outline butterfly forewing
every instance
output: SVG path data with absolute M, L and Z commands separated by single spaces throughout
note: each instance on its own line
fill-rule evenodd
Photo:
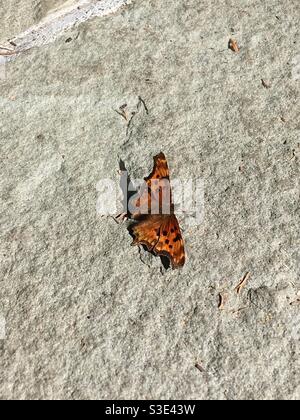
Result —
M 180 267 L 184 265 L 185 261 L 185 253 L 183 240 L 180 229 L 179 224 L 175 215 L 171 215 L 169 216 L 164 216 L 162 222 L 160 229 L 160 234 L 159 239 L 156 244 L 154 248 L 154 252 L 159 255 L 163 255 L 168 256 L 170 260 L 173 267 L 174 268 Z
M 146 183 L 147 182 L 154 179 L 165 179 L 163 178 L 169 179 L 169 170 L 167 162 L 165 155 L 161 152 L 156 156 L 154 158 L 154 166 L 153 170 L 149 176 L 145 178 Z
M 134 204 L 134 208 L 136 209 L 133 214 L 133 218 L 137 218 L 141 215 L 150 214 L 169 214 L 173 211 L 173 207 L 170 186 L 168 165 L 164 154 L 162 153 L 154 157 L 154 168 L 150 175 L 144 179 L 145 183 L 141 187 L 139 195 Z
M 147 246 L 149 251 L 153 251 L 159 240 L 161 223 L 161 218 L 158 216 L 155 217 L 154 216 L 150 217 L 145 217 L 140 219 L 138 223 L 133 224 L 131 227 L 131 231 L 134 236 L 134 240 L 132 245 L 136 245 L 141 244 Z

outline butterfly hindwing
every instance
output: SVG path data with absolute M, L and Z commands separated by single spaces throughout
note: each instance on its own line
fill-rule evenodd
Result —
M 169 257 L 172 267 L 175 268 L 182 267 L 185 262 L 185 253 L 183 240 L 180 229 L 179 224 L 175 215 L 149 215 L 132 226 L 131 230 L 134 237 L 133 245 L 137 245 L 141 244 L 146 246 L 148 250 L 153 252 L 158 255 Z
M 160 229 L 160 234 L 159 239 L 153 250 L 156 254 L 161 255 L 167 256 L 170 260 L 173 268 L 177 268 L 183 266 L 185 262 L 185 255 L 184 244 L 180 228 L 176 216 L 173 214 L 169 216 L 164 216 Z

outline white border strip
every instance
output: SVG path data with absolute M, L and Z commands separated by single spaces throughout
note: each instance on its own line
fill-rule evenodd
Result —
M 16 45 L 15 49 L 11 52 L 11 44 L 9 51 L 6 49 L 9 45 L 0 46 L 0 55 L 11 56 L 20 52 L 25 51 L 34 47 L 39 47 L 50 43 L 54 41 L 68 30 L 74 26 L 95 17 L 104 16 L 114 13 L 123 6 L 131 4 L 133 0 L 79 0 L 72 4 L 58 10 L 49 15 L 38 24 L 30 28 L 23 33 L 18 35 L 9 41 Z

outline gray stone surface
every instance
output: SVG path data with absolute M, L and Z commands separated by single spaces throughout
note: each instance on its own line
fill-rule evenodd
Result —
M 299 297 L 299 67 L 300 63 L 299 24 L 300 13 L 298 0 L 215 2 L 210 1 L 136 0 L 132 5 L 111 16 L 95 19 L 80 26 L 50 45 L 24 53 L 6 66 L 6 79 L 0 81 L 1 118 L 0 122 L 1 146 L 1 240 L 0 244 L 1 276 L 0 322 L 6 325 L 6 338 L 0 341 L 0 398 L 63 399 L 85 398 L 290 399 L 300 398 L 299 368 L 300 312 Z M 97 182 L 103 178 L 118 178 L 118 161 L 122 158 L 133 177 L 147 176 L 152 164 L 152 156 L 161 150 L 166 153 L 173 177 L 203 177 L 205 182 L 205 220 L 200 226 L 185 229 L 188 262 L 182 271 L 163 271 L 159 259 L 141 257 L 132 243 L 125 226 L 96 214 Z M 133 110 L 140 94 L 147 103 L 149 114 L 139 110 L 127 134 L 125 121 L 113 110 L 125 103 Z M 238 40 L 241 50 L 237 55 L 226 47 L 231 36 Z M 252 273 L 239 295 L 233 290 L 246 272 Z M 219 293 L 228 298 L 222 310 L 218 309 Z M 8 20 L 13 12 L 9 9 L 0 13 Z M 194 367 L 198 361 L 207 372 L 202 373 Z M 270 88 L 263 87 L 261 78 L 270 83 Z M 5 29 L 0 38 L 8 36 Z
M 46 17 L 49 12 L 60 7 L 66 3 L 70 3 L 76 0 L 1 0 L 0 5 L 0 15 L 1 27 L 0 31 L 1 37 L 1 41 L 6 38 L 12 38 L 17 34 L 27 29 L 31 26 L 39 22 Z

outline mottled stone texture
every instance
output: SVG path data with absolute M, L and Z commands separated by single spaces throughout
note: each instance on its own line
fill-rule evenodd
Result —
M 2 42 L 6 38 L 12 38 L 21 32 L 28 29 L 31 26 L 37 24 L 46 17 L 48 13 L 65 5 L 73 4 L 77 0 L 1 0 L 0 9 L 0 20 L 1 24 L 0 33 L 0 39 Z
M 300 80 L 299 1 L 212 1 L 136 0 L 134 4 L 111 16 L 90 21 L 65 34 L 54 44 L 28 51 L 6 66 L 6 78 L 0 81 L 1 230 L 0 253 L 1 264 L 0 317 L 6 324 L 6 338 L 0 341 L 0 398 L 63 399 L 103 398 L 268 399 L 296 399 L 300 398 L 299 367 L 300 314 L 299 293 L 299 86 Z M 160 260 L 140 254 L 133 246 L 125 226 L 96 214 L 97 182 L 104 177 L 118 179 L 119 159 L 123 160 L 133 177 L 142 177 L 150 172 L 153 155 L 162 150 L 167 156 L 173 177 L 205 179 L 205 219 L 200 226 L 184 228 L 188 260 L 182 271 L 162 271 Z M 132 111 L 136 109 L 139 95 L 145 100 L 149 114 L 141 106 L 127 131 L 126 121 L 114 111 L 125 102 Z M 248 271 L 250 275 L 239 296 L 233 288 Z M 230 37 L 238 41 L 240 54 L 227 49 Z M 1 10 L 2 17 L 12 20 L 12 8 Z M 222 309 L 218 308 L 220 294 L 226 299 Z M 204 367 L 204 374 L 194 367 L 197 361 Z M 20 17 L 23 2 L 18 2 Z

